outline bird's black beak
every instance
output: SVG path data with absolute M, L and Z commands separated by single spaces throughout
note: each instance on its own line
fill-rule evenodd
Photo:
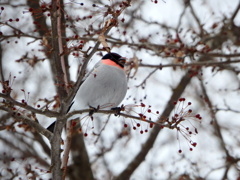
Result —
M 118 63 L 124 67 L 124 66 L 126 62 L 126 58 L 122 57 L 118 59 Z

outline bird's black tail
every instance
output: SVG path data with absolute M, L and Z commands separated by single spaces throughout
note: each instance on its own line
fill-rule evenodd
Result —
M 51 125 L 47 127 L 47 131 L 48 130 L 53 133 L 54 131 L 55 126 L 56 122 L 55 120 Z M 67 114 L 69 112 L 74 102 L 74 100 L 70 105 L 67 111 Z
M 48 130 L 53 133 L 54 131 L 55 126 L 56 122 L 55 120 L 51 125 L 47 127 L 47 131 Z

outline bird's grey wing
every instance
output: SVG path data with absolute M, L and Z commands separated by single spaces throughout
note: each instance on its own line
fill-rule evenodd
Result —
M 95 65 L 92 69 L 92 71 L 91 69 L 83 79 L 81 82 L 80 86 L 79 86 L 77 91 L 78 91 L 80 87 L 87 78 L 87 76 L 88 78 L 91 73 L 92 75 L 92 73 L 96 68 L 100 66 L 101 62 L 99 60 L 99 62 L 95 64 Z M 70 111 L 72 106 L 73 106 L 75 97 L 77 93 L 76 93 L 74 97 L 73 96 L 73 100 L 69 107 L 67 111 L 67 113 Z
M 82 84 L 86 79 L 96 68 L 100 66 L 101 62 L 97 62 L 99 63 L 96 63 L 94 67 L 93 66 L 92 71 L 91 69 L 83 79 L 81 83 Z M 81 86 L 81 85 L 80 84 L 80 86 Z
M 83 79 L 78 89 L 78 91 L 80 87 L 90 74 L 98 67 L 99 67 L 101 62 L 97 62 L 99 63 L 96 63 L 92 70 L 87 73 L 87 74 Z M 57 122 L 53 122 L 47 129 L 52 132 L 54 131 L 55 123 Z M 74 102 L 74 100 L 73 100 L 69 107 L 67 111 L 67 113 L 70 111 L 72 106 L 73 106 Z M 75 95 L 76 97 L 77 92 Z M 75 100 L 75 97 L 74 98 Z

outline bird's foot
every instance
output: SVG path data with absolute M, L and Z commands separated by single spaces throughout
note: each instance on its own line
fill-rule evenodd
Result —
M 99 110 L 99 105 L 97 108 L 93 107 L 90 107 L 89 115 L 91 118 L 93 114 Z
M 120 116 L 120 112 L 124 110 L 123 104 L 121 107 L 117 107 L 111 108 L 111 110 L 116 111 L 114 115 L 116 116 Z

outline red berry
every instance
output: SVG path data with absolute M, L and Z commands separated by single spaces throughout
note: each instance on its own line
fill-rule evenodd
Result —
M 145 107 L 146 105 L 143 103 L 141 103 L 141 107 Z
M 180 103 L 181 101 L 185 101 L 185 98 L 179 98 Z
M 195 117 L 199 119 L 202 119 L 200 115 L 201 114 L 196 114 Z
M 219 24 L 215 23 L 212 25 L 212 29 L 215 29 L 218 25 Z
M 170 56 L 170 52 L 165 52 L 166 56 Z
M 195 142 L 194 141 L 191 145 L 195 147 L 196 147 L 197 143 Z
M 43 4 L 41 6 L 42 9 L 46 8 L 46 6 L 47 5 Z
M 72 121 L 72 125 L 73 127 L 76 126 L 77 123 L 74 121 Z

